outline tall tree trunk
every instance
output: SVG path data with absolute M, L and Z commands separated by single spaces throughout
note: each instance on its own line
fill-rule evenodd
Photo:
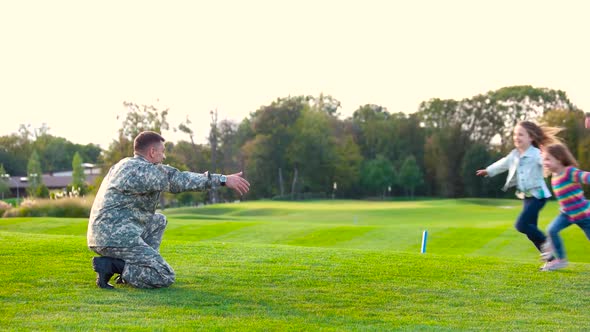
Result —
M 291 199 L 294 200 L 295 200 L 295 191 L 298 174 L 298 170 L 296 166 L 294 169 L 293 182 L 292 181 L 291 195 Z
M 215 174 L 216 170 L 216 163 L 217 151 L 218 139 L 217 116 L 217 110 L 210 112 L 212 120 L 211 121 L 211 126 L 209 138 L 209 142 L 211 147 L 211 168 L 210 172 Z M 218 200 L 218 195 L 216 189 L 211 189 L 210 194 L 211 201 L 214 205 Z
M 209 137 L 209 141 L 211 148 L 211 160 L 212 172 L 216 172 L 216 163 L 217 151 L 218 139 L 217 116 L 217 110 L 210 112 L 212 117 L 210 133 Z
M 284 186 L 283 182 L 282 169 L 279 167 L 278 171 L 279 175 L 279 182 L 280 192 L 280 196 L 283 196 L 284 194 Z
M 191 144 L 195 154 L 195 156 L 198 156 L 199 154 L 198 148 L 194 141 L 193 136 L 193 134 L 191 134 L 189 135 L 191 142 Z M 189 166 L 189 169 L 194 172 L 198 172 L 198 168 L 197 170 L 196 165 L 197 167 L 196 163 L 194 164 Z

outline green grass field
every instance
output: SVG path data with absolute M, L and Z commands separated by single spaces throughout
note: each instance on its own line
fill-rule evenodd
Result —
M 524 235 L 516 232 L 512 225 L 520 209 L 520 201 L 463 199 L 404 202 L 327 201 L 299 203 L 257 202 L 165 210 L 170 222 L 160 251 L 177 272 L 177 282 L 168 289 L 142 290 L 124 286 L 111 291 L 98 289 L 94 283 L 95 276 L 90 263 L 93 253 L 86 249 L 86 219 L 31 218 L 0 219 L 0 329 L 7 330 L 316 330 L 334 331 L 351 330 L 396 330 L 423 331 L 488 330 L 493 331 L 590 330 L 590 243 L 576 226 L 564 230 L 563 236 L 571 264 L 566 270 L 555 272 L 539 272 L 538 254 Z M 541 212 L 540 225 L 543 230 L 557 213 L 557 206 L 553 201 Z M 427 254 L 420 254 L 421 234 L 426 229 L 429 233 Z

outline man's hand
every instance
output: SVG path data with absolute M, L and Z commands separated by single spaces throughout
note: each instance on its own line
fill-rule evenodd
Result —
M 242 172 L 241 172 L 225 176 L 227 177 L 226 183 L 226 187 L 230 188 L 234 190 L 241 195 L 243 195 L 249 191 L 250 183 L 242 177 Z
M 476 173 L 477 176 L 487 176 L 488 174 L 488 172 L 484 169 L 479 169 L 481 170 L 477 170 Z

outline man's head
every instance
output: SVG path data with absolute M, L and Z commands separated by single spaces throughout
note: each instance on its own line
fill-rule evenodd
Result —
M 134 152 L 144 157 L 149 161 L 153 163 L 160 163 L 166 158 L 164 152 L 165 148 L 164 145 L 165 139 L 159 134 L 155 132 L 149 131 L 144 131 L 139 134 L 134 140 Z

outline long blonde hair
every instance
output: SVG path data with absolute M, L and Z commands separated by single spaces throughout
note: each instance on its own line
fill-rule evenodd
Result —
M 520 121 L 517 125 L 525 129 L 529 135 L 532 139 L 532 145 L 538 148 L 542 146 L 558 143 L 562 143 L 561 138 L 556 135 L 564 129 L 560 127 L 556 127 L 548 126 L 543 124 L 539 125 L 531 121 Z

